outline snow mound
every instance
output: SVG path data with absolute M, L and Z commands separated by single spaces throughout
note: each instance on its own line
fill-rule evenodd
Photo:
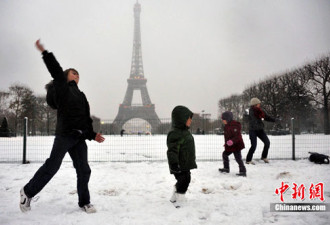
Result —
M 242 186 L 242 182 L 240 181 L 233 181 L 226 183 L 222 183 L 223 188 L 227 190 L 237 190 Z
M 202 188 L 201 192 L 205 194 L 210 194 L 214 193 L 214 190 L 211 188 Z
M 290 172 L 283 172 L 279 173 L 276 177 L 276 179 L 293 178 L 292 177 L 292 176 Z
M 100 195 L 111 196 L 118 196 L 119 194 L 119 192 L 114 189 L 107 189 L 105 190 L 101 190 L 97 193 Z

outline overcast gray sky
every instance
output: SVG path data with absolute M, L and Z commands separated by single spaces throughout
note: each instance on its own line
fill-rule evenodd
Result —
M 180 104 L 185 105 L 198 114 L 203 110 L 214 118 L 218 115 L 217 103 L 220 98 L 241 93 L 247 86 L 268 76 L 298 67 L 321 56 L 330 52 L 330 0 L 164 0 L 141 0 L 141 30 L 143 59 L 145 76 L 148 80 L 147 85 L 151 101 L 155 104 L 157 113 L 160 118 L 169 118 L 173 107 Z M 133 8 L 135 0 L 0 0 L 0 90 L 7 90 L 10 85 L 17 82 L 27 85 L 38 95 L 45 94 L 44 85 L 51 79 L 34 44 L 39 37 L 48 50 L 53 52 L 63 68 L 75 67 L 80 73 L 80 89 L 86 94 L 90 104 L 92 114 L 103 119 L 113 119 L 117 114 L 119 104 L 123 101 L 130 71 L 133 42 Z M 140 102 L 135 95 L 134 102 Z

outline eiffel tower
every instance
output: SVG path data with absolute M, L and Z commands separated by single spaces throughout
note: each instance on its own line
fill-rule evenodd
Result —
M 155 105 L 151 103 L 146 84 L 147 80 L 144 76 L 142 57 L 141 43 L 140 20 L 141 5 L 137 1 L 134 7 L 134 33 L 133 52 L 132 57 L 130 77 L 127 79 L 128 85 L 123 103 L 119 107 L 118 113 L 113 123 L 118 129 L 122 129 L 123 125 L 128 121 L 135 118 L 139 118 L 144 120 L 148 122 L 151 126 L 151 132 L 154 133 L 156 129 L 161 123 L 155 111 Z M 139 90 L 141 94 L 142 101 L 142 105 L 132 105 L 133 94 L 135 90 Z

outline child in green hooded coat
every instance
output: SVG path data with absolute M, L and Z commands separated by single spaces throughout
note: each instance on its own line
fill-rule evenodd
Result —
M 187 107 L 183 106 L 176 106 L 172 112 L 172 127 L 171 131 L 167 134 L 167 155 L 170 173 L 174 175 L 177 182 L 174 187 L 174 191 L 172 196 L 170 200 L 177 208 L 181 206 L 184 201 L 185 203 L 185 194 L 187 190 L 191 180 L 191 175 L 190 170 L 197 168 L 195 152 L 195 145 L 193 135 L 188 131 L 192 121 L 193 114 Z

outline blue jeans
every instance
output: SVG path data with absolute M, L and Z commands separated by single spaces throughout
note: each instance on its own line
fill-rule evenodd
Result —
M 45 162 L 37 171 L 31 180 L 24 187 L 24 191 L 28 197 L 33 197 L 41 191 L 52 178 L 56 174 L 60 167 L 63 159 L 66 153 L 68 152 L 73 162 L 73 165 L 76 170 L 77 178 L 77 189 L 79 200 L 78 204 L 81 208 L 84 204 L 85 205 L 90 203 L 90 197 L 89 193 L 88 184 L 91 172 L 88 162 L 87 151 L 87 146 L 85 140 L 74 137 L 66 136 L 61 136 L 57 135 L 55 138 L 52 150 L 49 158 Z
M 249 137 L 251 142 L 251 146 L 247 155 L 246 160 L 248 162 L 252 160 L 254 152 L 255 152 L 257 145 L 257 136 L 264 144 L 264 146 L 261 158 L 267 158 L 268 152 L 270 146 L 270 142 L 264 130 L 250 130 L 249 133 Z

